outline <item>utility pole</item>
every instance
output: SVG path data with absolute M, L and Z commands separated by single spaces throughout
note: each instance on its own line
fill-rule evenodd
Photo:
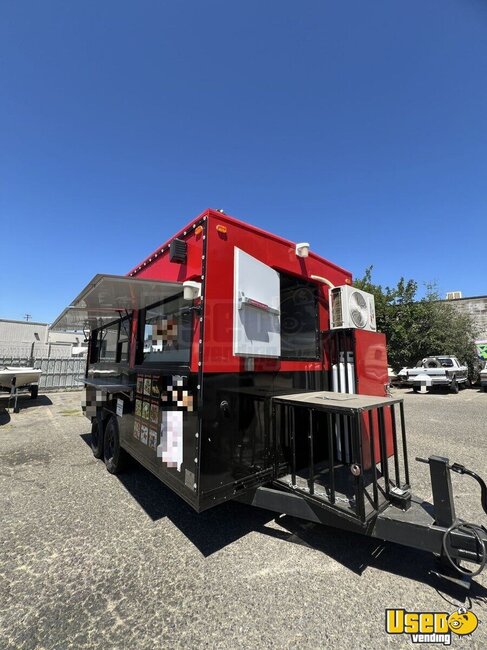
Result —
M 30 314 L 26 313 L 24 316 L 24 318 L 27 322 L 33 317 Z

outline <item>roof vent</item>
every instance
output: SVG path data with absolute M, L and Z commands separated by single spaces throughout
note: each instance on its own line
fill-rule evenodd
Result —
M 169 256 L 170 262 L 181 263 L 186 263 L 187 259 L 187 243 L 180 239 L 176 238 L 171 241 L 170 246 Z

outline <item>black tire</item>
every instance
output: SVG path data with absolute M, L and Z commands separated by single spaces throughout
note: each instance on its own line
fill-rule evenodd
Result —
M 450 386 L 450 392 L 453 394 L 458 394 L 459 390 L 459 386 L 455 378 L 453 378 L 451 383 Z
M 104 446 L 104 434 L 102 421 L 95 417 L 92 422 L 91 439 L 91 447 L 94 457 L 100 460 L 103 456 Z
M 419 389 L 418 387 L 414 386 L 413 385 L 412 389 L 414 393 L 418 393 Z
M 108 471 L 112 474 L 117 474 L 122 472 L 126 469 L 128 458 L 128 454 L 120 447 L 120 441 L 119 430 L 117 420 L 114 416 L 111 416 L 108 421 L 105 427 L 104 438 L 104 460 Z
M 38 395 L 38 385 L 32 385 L 30 389 L 30 394 L 32 400 L 37 399 Z

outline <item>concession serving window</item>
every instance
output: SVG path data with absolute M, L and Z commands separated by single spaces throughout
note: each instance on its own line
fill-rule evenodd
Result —
M 131 278 L 124 276 L 97 274 L 83 290 L 52 324 L 51 331 L 74 331 L 99 329 L 119 318 L 126 316 L 134 310 L 142 310 L 149 306 L 182 294 L 184 284 L 177 282 L 168 282 L 153 280 Z

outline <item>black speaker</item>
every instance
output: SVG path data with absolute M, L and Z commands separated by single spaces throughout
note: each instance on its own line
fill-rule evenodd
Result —
M 176 238 L 171 241 L 170 245 L 169 256 L 170 262 L 181 263 L 186 263 L 187 259 L 187 243 L 180 239 Z

